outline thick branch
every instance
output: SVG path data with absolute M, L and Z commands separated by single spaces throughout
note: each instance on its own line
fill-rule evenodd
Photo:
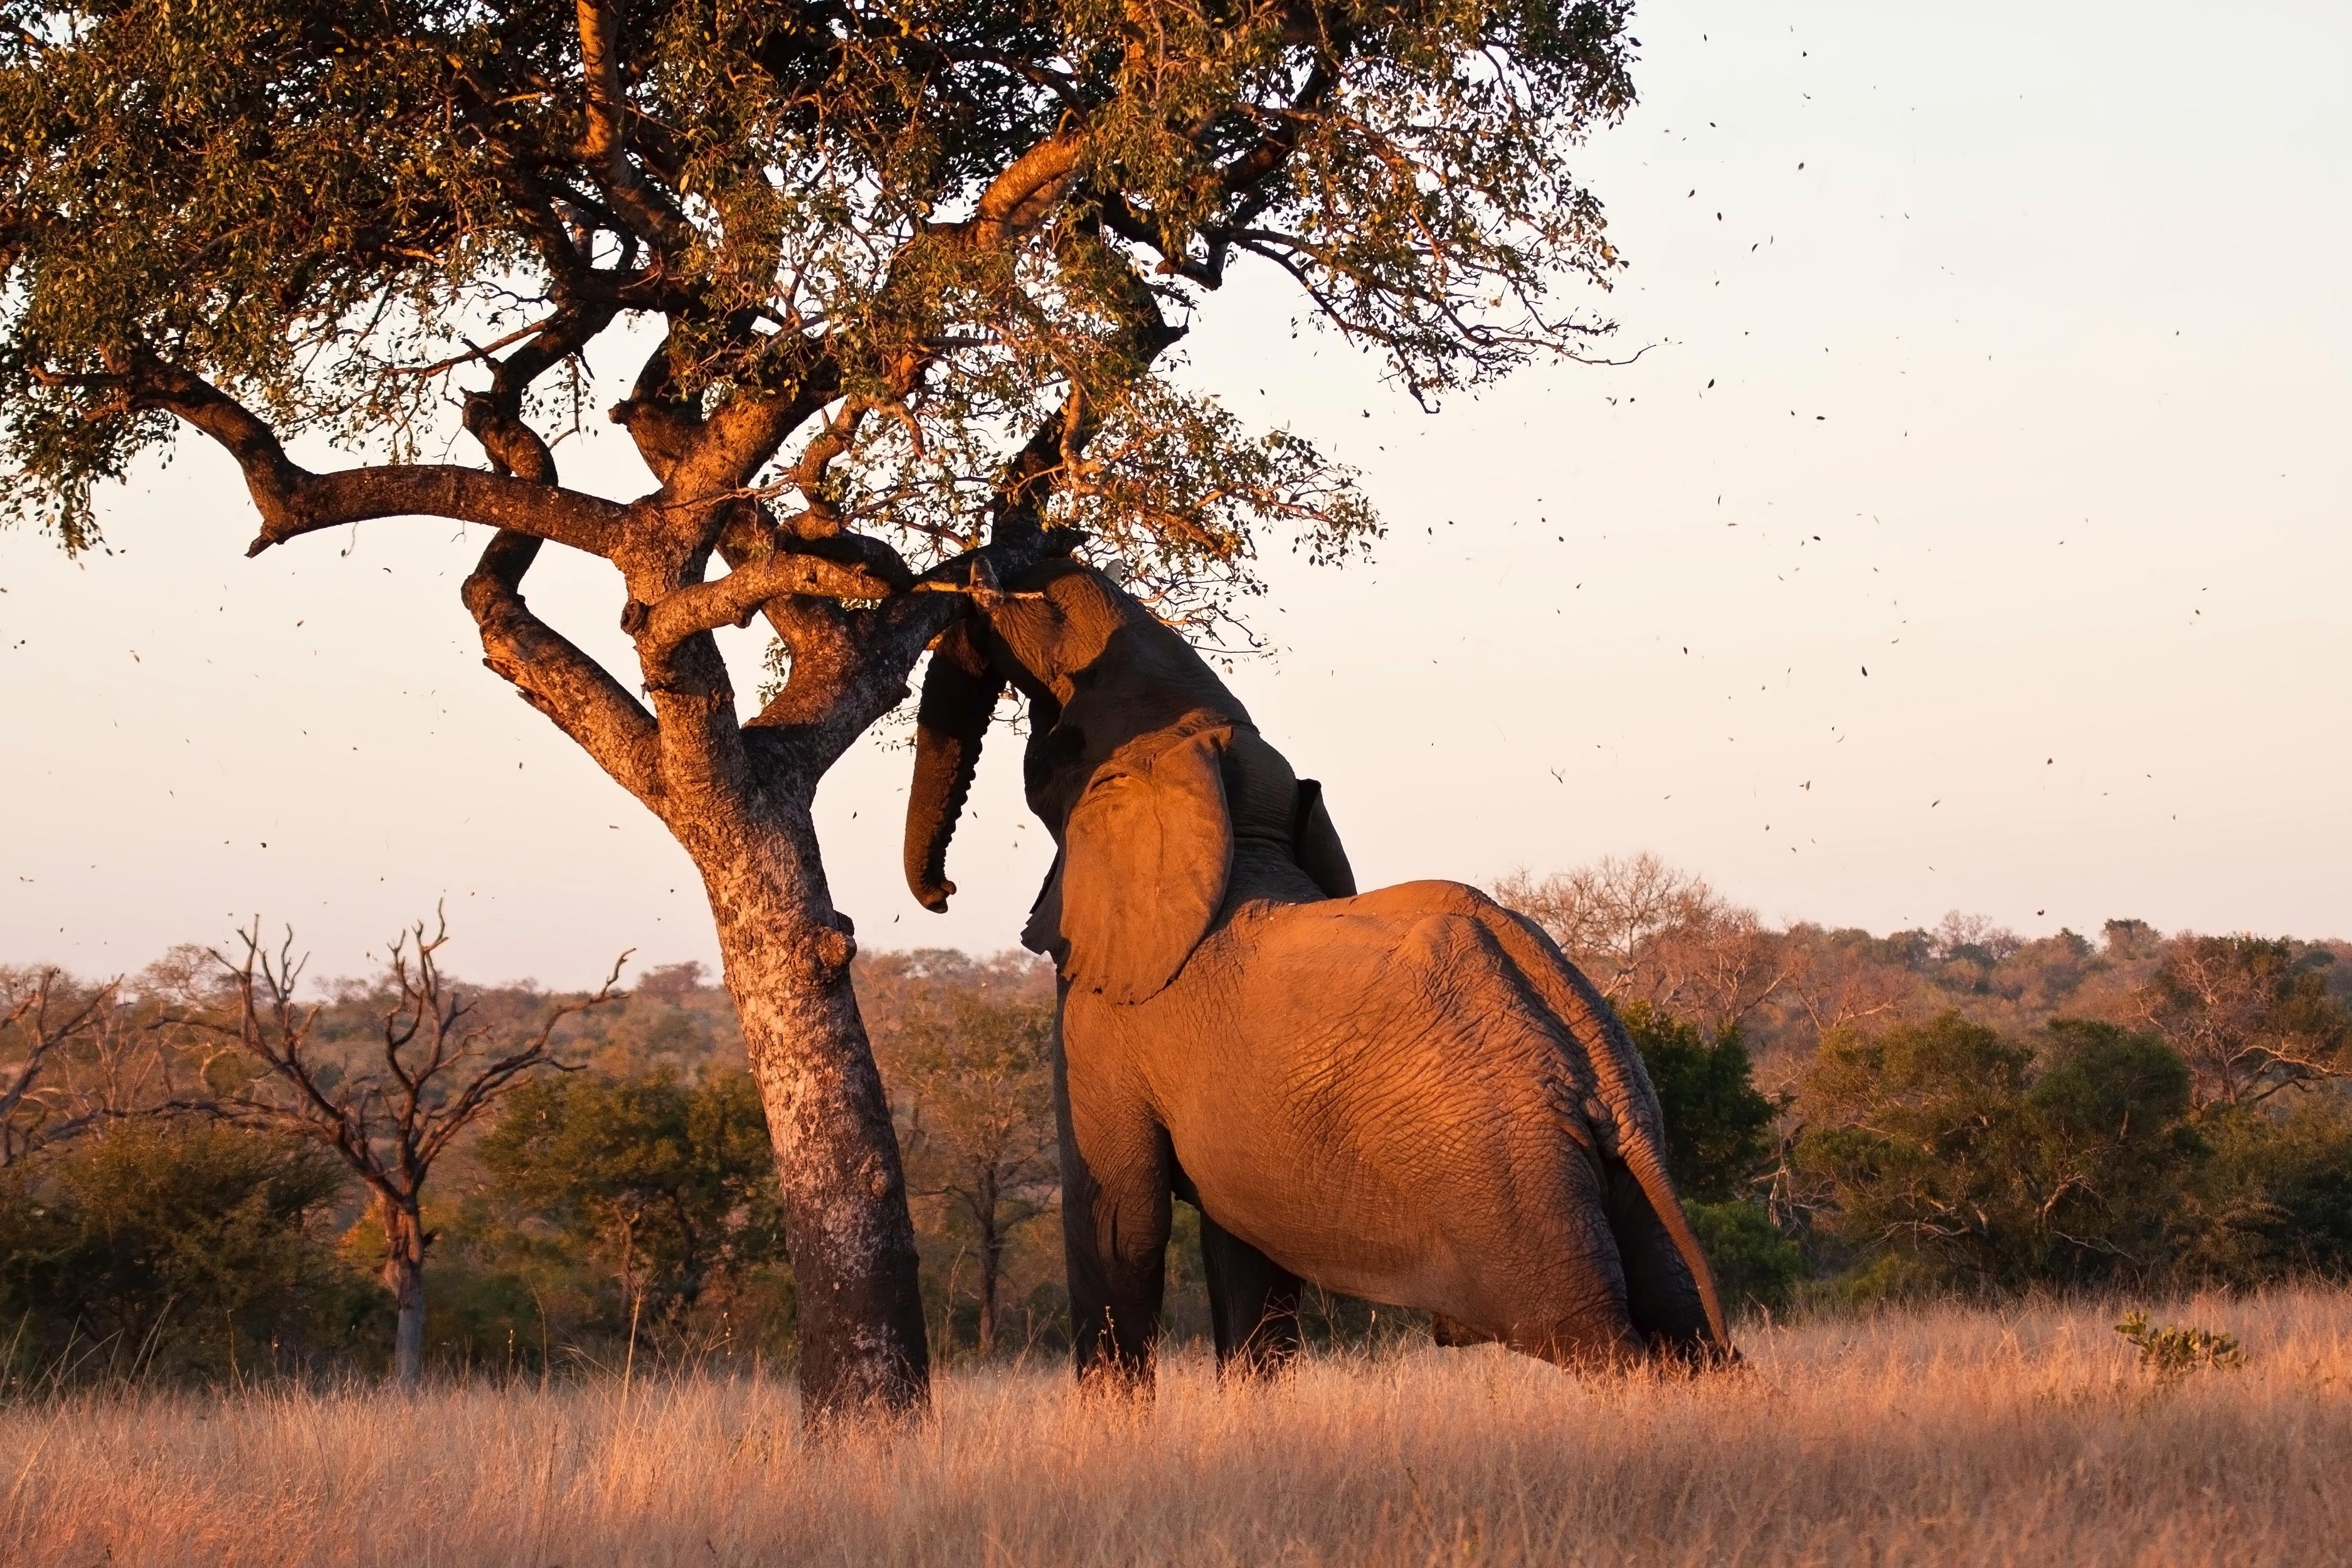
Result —
M 635 636 L 640 653 L 649 667 L 658 663 L 691 636 L 727 626 L 744 626 L 771 600 L 789 595 L 854 600 L 880 600 L 912 587 L 914 580 L 900 563 L 892 570 L 897 556 L 877 542 L 843 540 L 851 549 L 820 554 L 796 548 L 782 549 L 736 567 L 722 577 L 677 591 L 649 606 L 634 606 L 624 617 L 624 629 Z M 879 546 L 870 551 L 856 550 L 856 545 Z
M 646 183 L 630 160 L 624 132 L 628 109 L 621 87 L 617 15 L 601 0 L 578 0 L 577 12 L 583 58 L 585 131 L 579 152 L 596 169 L 614 205 L 643 237 L 667 248 L 677 248 L 691 238 L 691 230 L 675 206 L 660 193 Z
M 1076 174 L 1083 141 L 1076 128 L 1067 128 L 1036 143 L 1000 173 L 982 194 L 971 217 L 958 223 L 937 226 L 931 232 L 978 246 L 992 246 L 1037 225 Z
M 279 500 L 253 487 L 265 523 L 247 551 L 250 555 L 302 535 L 353 522 L 402 516 L 430 516 L 483 524 L 607 557 L 616 549 L 631 511 L 625 503 L 457 465 L 417 464 L 350 469 L 323 474 L 301 472 L 293 491 Z
M 131 405 L 171 413 L 215 439 L 238 462 L 264 523 L 247 552 L 252 554 L 307 533 L 353 522 L 401 516 L 434 516 L 494 526 L 608 557 L 616 547 L 630 508 L 605 499 L 457 465 L 407 464 L 314 473 L 293 463 L 268 424 L 200 376 L 142 353 L 119 358 L 110 368 Z
M 481 565 L 464 585 L 463 597 L 479 629 L 487 666 L 514 686 L 526 701 L 550 718 L 632 794 L 650 805 L 660 792 L 656 757 L 656 728 L 653 716 L 594 660 L 530 612 L 514 583 L 520 574 L 487 552 Z
M 805 340 L 803 350 L 790 354 L 794 363 L 782 386 L 740 388 L 698 426 L 677 467 L 664 479 L 673 499 L 688 504 L 719 499 L 745 486 L 796 430 L 839 394 L 839 365 L 833 356 L 821 351 L 814 340 Z
M 793 679 L 747 728 L 747 737 L 762 747 L 781 750 L 806 777 L 819 778 L 867 729 L 908 696 L 908 679 L 924 651 L 962 608 L 961 597 L 974 584 L 1010 579 L 1049 556 L 1069 553 L 1080 537 L 1071 530 L 1047 529 L 1015 531 L 970 553 L 940 563 L 919 579 L 912 589 L 854 612 L 828 628 L 830 637 L 793 640 Z

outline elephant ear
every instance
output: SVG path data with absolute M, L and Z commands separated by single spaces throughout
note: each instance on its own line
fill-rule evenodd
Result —
M 1118 1003 L 1139 1002 L 1157 994 L 1173 979 L 1206 932 L 1222 903 L 1229 879 L 1234 842 L 1220 766 L 1224 730 L 1188 737 L 1147 760 L 1116 756 L 1097 771 L 1066 820 L 1062 863 L 1059 930 L 1067 942 L 1071 983 Z M 1053 900 L 1050 888 L 1040 909 Z
M 1318 780 L 1300 779 L 1293 827 L 1293 847 L 1296 863 L 1326 895 L 1336 899 L 1354 897 L 1359 890 L 1346 853 L 1326 806 L 1322 787 Z
M 1051 957 L 1058 970 L 1066 969 L 1069 952 L 1067 941 L 1062 934 L 1062 886 L 1063 857 L 1058 851 L 1021 932 L 1021 943 L 1029 951 Z

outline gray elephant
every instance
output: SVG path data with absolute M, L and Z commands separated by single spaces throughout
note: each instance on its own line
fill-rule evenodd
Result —
M 1023 940 L 1055 959 L 1062 980 L 1057 1074 L 1069 1288 L 1079 1372 L 1149 1376 L 1174 1196 L 1199 1208 L 1219 1362 L 1260 1366 L 1295 1349 L 1299 1282 L 1433 1313 L 1441 1343 L 1493 1340 L 1565 1364 L 1612 1363 L 1655 1353 L 1701 1361 L 1730 1353 L 1716 1285 L 1664 1169 L 1659 1104 L 1634 1047 L 1606 1003 L 1539 929 L 1464 884 L 1420 881 L 1359 895 L 1317 784 L 1299 779 L 1199 654 L 1099 571 L 1057 559 L 1003 586 L 975 583 L 973 609 L 937 643 L 922 692 L 905 855 L 910 888 L 928 909 L 946 908 L 945 856 L 996 700 L 1008 682 L 1031 703 L 1025 790 L 1060 849 Z

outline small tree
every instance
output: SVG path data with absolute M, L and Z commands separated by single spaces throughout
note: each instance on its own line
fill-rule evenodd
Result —
M 7 1166 L 37 1149 L 73 1136 L 100 1120 L 100 1112 L 61 1115 L 52 1097 L 40 1093 L 44 1072 L 73 1042 L 103 1029 L 118 1003 L 119 982 L 93 987 L 78 986 L 54 965 L 24 970 L 0 970 L 0 1169 Z
M 1658 1094 L 1666 1134 L 1665 1158 L 1678 1192 L 1689 1202 L 1718 1204 L 1753 1195 L 1753 1180 L 1773 1152 L 1769 1131 L 1780 1107 L 1753 1086 L 1751 1063 L 1738 1027 L 1719 1026 L 1709 1040 L 1697 1027 L 1638 1000 L 1622 1008 L 1622 1018 Z
M 202 1008 L 179 1015 L 175 1023 L 226 1046 L 252 1076 L 185 1109 L 281 1130 L 324 1144 L 366 1186 L 383 1237 L 383 1281 L 397 1307 L 392 1373 L 396 1383 L 412 1388 L 421 1380 L 425 1309 L 425 1265 L 433 1237 L 422 1221 L 423 1193 L 435 1164 L 461 1133 L 539 1068 L 562 1068 L 553 1035 L 562 1019 L 619 998 L 614 987 L 625 952 L 596 993 L 551 1006 L 537 1027 L 514 1038 L 495 1038 L 473 1021 L 474 1003 L 448 983 L 438 963 L 446 921 L 437 920 L 430 937 L 422 921 L 396 939 L 388 953 L 375 1062 L 355 1051 L 326 1052 L 314 1044 L 322 1005 L 296 1000 L 302 961 L 293 955 L 290 930 L 275 955 L 262 944 L 259 922 L 239 935 L 238 955 L 212 954 L 228 988 L 230 1009 Z
M 970 1228 L 978 1268 L 978 1346 L 984 1353 L 995 1350 L 999 1328 L 1001 1287 L 1006 1247 L 1018 1228 L 1050 1210 L 1058 1189 L 1057 1142 L 1052 1085 L 1052 1005 L 1044 1002 L 982 994 L 957 996 L 948 1009 L 918 1013 L 881 1037 L 883 1058 L 902 1096 L 901 1124 L 909 1163 L 910 1192 L 940 1200 Z
M 1710 1039 L 1699 1028 L 1658 1009 L 1643 999 L 1625 1004 L 1622 1016 L 1659 1097 L 1666 1140 L 1665 1155 L 1670 1173 L 1727 1300 L 1777 1307 L 1805 1271 L 1804 1257 L 1777 1225 L 1757 1185 L 1774 1148 L 1769 1131 L 1783 1104 L 1754 1088 L 1751 1064 L 1738 1026 L 1721 1025 Z

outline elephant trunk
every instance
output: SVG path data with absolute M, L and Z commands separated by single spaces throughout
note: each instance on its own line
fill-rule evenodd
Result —
M 945 877 L 945 855 L 971 784 L 982 741 L 1003 682 L 992 671 L 971 621 L 961 619 L 936 642 L 919 704 L 915 762 L 904 845 L 904 865 L 910 890 L 924 907 L 936 912 L 944 910 L 956 885 Z

